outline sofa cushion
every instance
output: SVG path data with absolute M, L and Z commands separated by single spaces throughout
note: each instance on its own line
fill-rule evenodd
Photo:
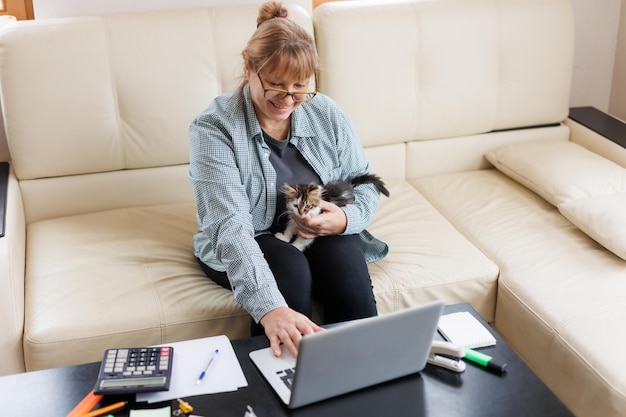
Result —
M 619 416 L 626 408 L 626 363 L 613 360 L 623 352 L 626 335 L 620 329 L 626 317 L 626 307 L 623 294 L 626 263 L 601 247 L 561 215 L 554 206 L 496 170 L 492 169 L 425 177 L 412 182 L 422 194 L 477 246 L 500 266 L 495 327 L 504 338 L 541 378 L 578 416 Z
M 380 206 L 368 230 L 389 245 L 389 252 L 386 258 L 368 265 L 374 288 L 378 309 L 381 314 L 437 299 L 442 299 L 448 304 L 468 302 L 489 322 L 494 319 L 498 273 L 498 267 L 456 229 L 413 187 L 406 181 L 386 181 L 392 197 L 381 199 Z
M 487 152 L 485 156 L 496 168 L 511 178 L 535 192 L 555 206 L 565 202 L 593 196 L 626 192 L 626 169 L 596 154 L 577 144 L 567 141 L 532 141 L 509 145 Z
M 232 339 L 248 336 L 250 317 L 235 301 L 231 293 L 206 278 L 193 255 L 192 236 L 197 229 L 194 203 L 178 203 L 109 210 L 40 221 L 27 225 L 25 354 L 27 370 L 33 370 L 99 360 L 105 347 L 157 344 L 224 333 Z M 445 299 L 448 303 L 469 302 L 488 320 L 494 320 L 498 268 L 454 228 L 406 181 L 390 181 L 388 185 L 393 198 L 384 198 L 369 231 L 389 244 L 390 252 L 386 258 L 369 266 L 378 307 L 381 314 L 438 298 Z
M 185 203 L 111 210 L 36 222 L 27 226 L 26 311 L 24 345 L 27 371 L 101 360 L 102 351 L 108 347 L 157 344 L 220 334 L 235 338 L 249 335 L 250 317 L 233 299 L 232 293 L 209 280 L 200 269 L 193 255 L 192 236 L 197 229 L 194 203 Z
M 589 236 L 621 258 L 626 260 L 626 223 L 623 219 L 623 214 L 626 203 L 626 169 L 607 159 L 588 150 L 580 145 L 567 141 L 540 141 L 536 142 L 524 142 L 506 146 L 487 152 L 485 156 L 497 169 L 516 181 L 537 193 L 560 210 L 562 214 Z
M 626 218 L 625 214 L 626 202 L 626 193 L 615 194 L 602 196 L 595 196 L 584 199 L 580 199 L 560 204 L 558 208 L 561 213 L 581 230 L 615 254 L 626 261 Z

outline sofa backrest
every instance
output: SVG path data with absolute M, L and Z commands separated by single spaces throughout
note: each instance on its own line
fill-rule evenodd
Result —
M 256 27 L 258 4 L 87 17 L 51 19 L 20 22 L 0 32 L 0 94 L 12 164 L 23 190 L 28 221 L 122 206 L 149 204 L 171 191 L 176 192 L 182 187 L 192 200 L 190 186 L 185 175 L 179 175 L 181 186 L 167 187 L 158 185 L 172 175 L 161 178 L 150 173 L 130 172 L 159 167 L 177 167 L 188 163 L 188 128 L 193 118 L 205 108 L 215 96 L 236 86 L 243 72 L 241 52 Z M 293 19 L 313 33 L 310 13 L 302 7 L 285 2 Z M 148 178 L 154 178 L 155 187 L 150 191 L 145 185 Z M 164 196 L 164 202 L 174 201 L 181 196 Z M 105 180 L 99 173 L 111 173 Z
M 352 118 L 365 147 L 390 146 L 405 142 L 469 136 L 493 131 L 559 123 L 568 116 L 574 44 L 573 12 L 569 0 L 474 0 L 470 1 L 448 0 L 429 1 L 409 0 L 358 0 L 325 3 L 314 10 L 313 17 L 321 68 L 319 80 L 320 89 L 338 101 Z
M 235 86 L 242 71 L 240 53 L 255 28 L 258 4 L 103 16 L 19 22 L 0 31 L 0 94 L 13 168 L 20 182 L 27 222 L 106 209 L 193 200 L 187 176 L 189 122 L 218 94 Z M 386 178 L 412 179 L 426 172 L 473 169 L 484 163 L 482 155 L 494 138 L 509 140 L 527 139 L 526 133 L 486 133 L 532 126 L 558 124 L 567 117 L 573 58 L 573 15 L 569 0 L 436 0 L 358 0 L 325 3 L 314 10 L 312 23 L 309 12 L 299 5 L 288 5 L 293 19 L 315 33 L 320 59 L 320 89 L 338 101 L 352 118 L 374 167 L 385 164 L 385 170 L 375 170 Z M 534 136 L 568 138 L 566 126 L 548 129 L 534 129 Z M 471 163 L 455 161 L 457 154 L 473 156 Z
M 138 1 L 118 0 L 96 1 L 54 0 L 32 0 L 33 6 L 36 11 L 37 18 L 52 18 L 76 16 L 87 16 L 142 12 L 147 11 L 199 8 L 210 6 L 229 4 L 260 4 L 267 0 L 160 0 Z M 288 0 L 290 4 L 298 4 L 310 13 L 312 8 L 311 0 Z
M 241 6 L 49 20 L 28 22 L 4 33 L 0 39 L 0 77 L 8 138 L 12 159 L 18 178 L 26 179 L 181 164 L 188 162 L 187 131 L 190 122 L 218 94 L 235 86 L 241 72 L 241 51 L 256 27 L 257 5 Z M 309 18 L 301 7 L 302 14 L 292 13 L 306 25 Z

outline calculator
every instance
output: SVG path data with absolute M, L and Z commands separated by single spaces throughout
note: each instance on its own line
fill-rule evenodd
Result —
M 106 349 L 94 390 L 95 394 L 127 394 L 160 391 L 165 391 L 169 389 L 172 371 L 173 355 L 173 347 L 146 347 Z

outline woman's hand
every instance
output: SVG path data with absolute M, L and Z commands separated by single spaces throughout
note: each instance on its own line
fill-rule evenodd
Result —
M 347 218 L 345 212 L 338 206 L 332 203 L 321 200 L 321 213 L 315 216 L 300 217 L 292 215 L 293 220 L 297 223 L 296 233 L 303 238 L 310 239 L 319 236 L 335 235 L 343 233 L 346 229 L 347 225 Z
M 260 321 L 270 342 L 271 349 L 275 356 L 281 356 L 281 343 L 284 345 L 293 357 L 297 357 L 299 343 L 304 335 L 325 330 L 313 322 L 306 316 L 287 307 L 281 307 L 270 311 L 263 316 Z

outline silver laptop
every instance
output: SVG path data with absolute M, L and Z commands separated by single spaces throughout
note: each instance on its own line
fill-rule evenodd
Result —
M 375 317 L 353 321 L 333 327 L 325 331 L 304 336 L 299 347 L 298 358 L 294 359 L 284 347 L 282 357 L 276 358 L 269 348 L 253 351 L 248 355 L 284 403 L 290 408 L 296 408 L 363 388 L 421 371 L 425 367 L 444 302 L 436 301 L 427 304 Z

